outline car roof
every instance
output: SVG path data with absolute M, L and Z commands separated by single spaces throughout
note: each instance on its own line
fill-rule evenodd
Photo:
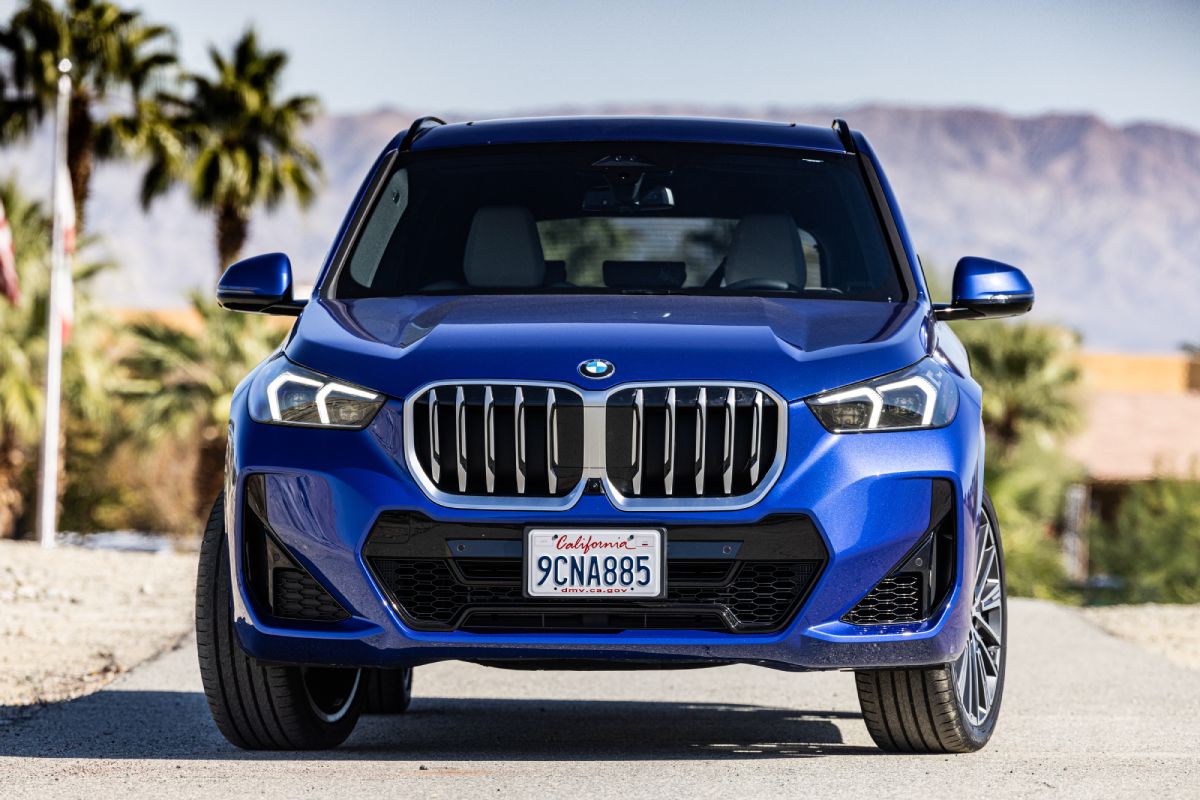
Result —
M 488 120 L 429 126 L 410 144 L 413 152 L 492 145 L 621 141 L 652 142 L 675 142 L 784 147 L 842 153 L 846 152 L 836 131 L 831 128 L 780 122 L 711 118 L 606 116 L 579 116 L 573 117 L 517 118 Z M 387 149 L 399 147 L 408 131 L 400 131 Z

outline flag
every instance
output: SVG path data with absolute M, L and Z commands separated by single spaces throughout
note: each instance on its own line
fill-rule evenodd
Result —
M 5 209 L 2 201 L 0 201 L 0 291 L 12 305 L 16 305 L 20 299 L 18 276 L 16 270 L 15 253 L 12 232 L 7 220 Z
M 76 244 L 76 213 L 70 178 L 65 163 L 58 165 L 56 178 L 57 182 L 54 193 L 56 222 L 62 232 L 63 254 L 63 264 L 57 275 L 52 277 L 58 282 L 54 288 L 58 301 L 57 305 L 64 344 L 69 341 L 74 315 L 72 268 L 72 262 Z

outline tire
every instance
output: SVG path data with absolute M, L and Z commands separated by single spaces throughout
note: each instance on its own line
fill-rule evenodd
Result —
M 373 669 L 365 670 L 363 675 L 364 713 L 371 714 L 401 714 L 407 710 L 410 704 L 413 671 L 411 667 L 400 669 Z
M 953 663 L 923 668 L 856 671 L 856 684 L 863 717 L 872 739 L 884 751 L 916 753 L 963 753 L 977 751 L 987 744 L 995 729 L 1004 689 L 1007 631 L 1006 594 L 1001 536 L 992 502 L 985 492 L 983 503 L 984 520 L 976 534 L 977 585 L 971 596 L 972 612 L 971 634 L 963 654 Z M 990 556 L 994 570 L 984 565 Z
M 199 663 L 204 691 L 214 720 L 221 734 L 231 743 L 246 750 L 316 750 L 336 747 L 350 735 L 360 715 L 362 704 L 361 669 L 260 665 L 242 650 L 232 623 L 231 573 L 224 519 L 224 493 L 216 500 L 207 522 L 200 553 L 196 599 L 196 632 Z

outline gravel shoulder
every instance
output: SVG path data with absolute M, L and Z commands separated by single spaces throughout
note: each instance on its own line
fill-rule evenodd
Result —
M 0 683 L 0 718 L 22 715 L 28 707 L 73 698 L 97 690 L 136 665 L 176 645 L 191 630 L 196 555 L 179 553 L 130 553 L 61 546 L 47 551 L 36 543 L 0 540 Z
M 1144 604 L 1091 608 L 1083 609 L 1084 615 L 1110 634 L 1127 640 L 1165 657 L 1176 664 L 1200 671 L 1200 605 L 1172 605 Z

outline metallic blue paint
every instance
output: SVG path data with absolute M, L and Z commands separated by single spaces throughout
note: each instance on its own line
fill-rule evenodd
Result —
M 953 279 L 952 306 L 975 310 L 986 316 L 1001 316 L 1012 312 L 989 313 L 989 308 L 1006 309 L 1015 305 L 1020 309 L 1019 313 L 1028 310 L 1034 299 L 1034 290 L 1030 282 L 1020 269 L 1004 263 L 979 257 L 964 257 L 957 263 Z
M 236 262 L 227 268 L 218 283 L 217 294 L 218 303 L 224 308 L 241 311 L 264 311 L 269 313 L 275 307 L 293 305 L 293 280 L 290 260 L 286 254 L 277 252 L 259 255 Z
M 828 300 L 690 296 L 439 296 L 311 301 L 284 349 L 291 360 L 390 397 L 372 423 L 362 431 L 291 428 L 256 423 L 248 417 L 247 396 L 253 372 L 237 389 L 231 408 L 231 556 L 241 552 L 241 493 L 249 474 L 265 474 L 268 524 L 294 556 L 351 614 L 342 622 L 280 625 L 255 613 L 233 556 L 235 623 L 242 644 L 251 655 L 269 662 L 399 666 L 449 659 L 549 658 L 743 661 L 787 669 L 857 668 L 945 663 L 956 657 L 966 642 L 974 553 L 970 543 L 981 506 L 983 452 L 979 387 L 969 376 L 957 339 L 935 318 L 896 200 L 866 140 L 856 135 L 861 157 L 874 172 L 917 290 L 912 302 L 892 304 Z M 403 625 L 370 575 L 360 552 L 373 522 L 384 510 L 414 510 L 440 521 L 570 525 L 729 524 L 733 539 L 737 528 L 781 512 L 804 513 L 813 520 L 829 552 L 829 562 L 795 619 L 781 632 L 769 635 L 676 631 L 633 631 L 617 634 L 494 634 L 417 632 Z M 457 379 L 536 380 L 572 383 L 588 390 L 647 380 L 749 380 L 767 383 L 789 401 L 787 461 L 777 483 L 760 503 L 740 511 L 620 512 L 603 495 L 585 495 L 567 512 L 452 510 L 429 501 L 404 465 L 401 417 L 404 396 L 427 381 Z M 599 140 L 704 141 L 843 151 L 833 131 L 773 124 L 702 120 L 571 119 L 499 122 L 435 127 L 416 140 L 415 150 L 524 142 Z M 800 398 L 900 369 L 930 354 L 951 366 L 961 395 L 958 414 L 947 428 L 856 436 L 829 434 Z M 955 583 L 943 607 L 922 624 L 855 627 L 840 618 L 916 544 L 928 525 L 932 479 L 948 479 L 954 487 L 959 549 Z M 599 353 L 620 366 L 619 375 L 592 381 L 579 375 L 579 364 Z M 322 283 L 351 226 L 352 207 L 322 272 Z M 400 137 L 378 159 L 371 174 L 384 167 Z M 370 176 L 353 204 L 365 202 Z
M 482 295 L 453 297 L 435 296 L 311 301 L 285 351 L 295 363 L 397 398 L 430 381 L 472 378 L 579 382 L 578 364 L 598 352 L 619 366 L 618 375 L 586 381 L 589 390 L 631 381 L 713 379 L 754 381 L 770 374 L 772 388 L 790 400 L 900 369 L 929 354 L 929 345 L 920 338 L 928 310 L 917 303 L 894 304 L 839 300 L 802 300 L 749 297 L 678 296 Z

